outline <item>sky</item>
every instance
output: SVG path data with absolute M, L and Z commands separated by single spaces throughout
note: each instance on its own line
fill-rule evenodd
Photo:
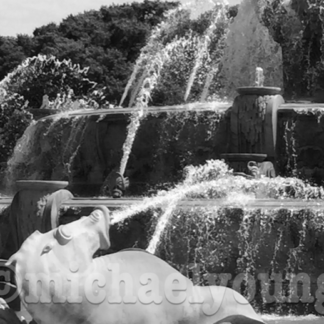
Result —
M 0 0 L 0 36 L 15 36 L 18 34 L 25 34 L 32 35 L 34 29 L 52 22 L 59 23 L 70 14 L 74 15 L 89 10 L 98 10 L 103 5 L 108 6 L 115 4 L 117 5 L 129 2 L 134 2 L 134 0 Z M 241 0 L 228 0 L 230 4 L 236 4 L 241 2 Z M 198 0 L 207 2 L 212 0 Z M 180 0 L 183 2 L 187 0 Z

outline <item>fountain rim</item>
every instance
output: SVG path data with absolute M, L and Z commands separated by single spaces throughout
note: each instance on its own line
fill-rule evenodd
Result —
M 182 209 L 203 208 L 205 209 L 218 207 L 219 208 L 233 208 L 251 210 L 249 209 L 274 210 L 282 209 L 297 210 L 309 209 L 316 210 L 324 210 L 324 199 L 311 199 L 307 200 L 299 199 L 286 199 L 264 198 L 257 198 L 254 200 L 249 201 L 245 204 L 238 204 L 226 202 L 226 199 L 209 199 L 205 198 L 195 199 L 194 198 L 188 199 L 188 198 L 178 202 L 176 209 Z M 117 199 L 106 197 L 74 197 L 62 203 L 62 207 L 66 208 L 85 207 L 95 207 L 104 205 L 109 208 L 116 209 L 124 207 L 128 207 L 142 203 L 145 198 L 129 198 L 125 197 Z M 11 204 L 13 197 L 0 197 L 0 206 L 8 206 Z
M 262 162 L 267 158 L 267 154 L 257 153 L 223 153 L 219 156 L 223 159 L 230 162 L 245 162 L 251 161 Z
M 295 199 L 285 199 L 263 198 L 256 198 L 244 204 L 237 204 L 229 202 L 222 198 L 214 199 L 201 198 L 197 199 L 191 198 L 180 200 L 176 207 L 183 209 L 200 208 L 216 208 L 214 207 L 224 208 L 259 209 L 289 209 L 296 210 L 307 209 L 324 210 L 324 200 L 316 199 L 311 200 Z M 63 203 L 62 206 L 67 207 L 84 207 L 89 206 L 94 207 L 105 204 L 108 207 L 117 208 L 140 204 L 145 198 L 127 198 L 127 197 L 116 199 L 104 197 L 89 198 L 83 197 L 75 197 Z
M 232 107 L 233 103 L 232 101 L 230 102 L 215 102 L 193 103 L 177 105 L 163 106 L 138 107 L 124 108 L 120 107 L 112 108 L 88 109 L 88 108 L 71 111 L 64 111 L 57 113 L 53 110 L 53 114 L 41 118 L 38 120 L 44 120 L 55 117 L 60 115 L 70 117 L 100 115 L 115 115 L 120 114 L 124 115 L 131 114 L 137 111 L 142 110 L 144 114 L 155 113 L 169 113 L 192 112 L 197 112 L 208 111 L 217 112 L 221 113 Z
M 58 190 L 66 188 L 69 184 L 69 182 L 67 181 L 61 181 L 41 180 L 16 180 L 16 185 L 18 190 Z
M 241 95 L 257 95 L 261 96 L 266 95 L 276 95 L 281 93 L 281 88 L 279 87 L 258 86 L 257 86 L 247 86 L 243 87 L 240 87 L 235 90 Z

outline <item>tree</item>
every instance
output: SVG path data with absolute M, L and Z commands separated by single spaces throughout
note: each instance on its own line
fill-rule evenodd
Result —
M 16 94 L 9 94 L 4 98 L 0 99 L 0 161 L 6 161 L 11 155 L 17 141 L 23 134 L 25 130 L 30 123 L 32 119 L 32 115 L 26 110 L 25 102 L 23 97 Z
M 81 99 L 91 95 L 90 91 L 95 89 L 96 83 L 89 80 L 87 76 L 88 68 L 81 68 L 76 64 L 72 64 L 71 60 L 67 60 L 59 61 L 53 56 L 48 57 L 40 55 L 26 60 L 19 66 L 0 83 L 1 86 L 10 93 L 15 93 L 21 96 L 26 100 L 28 100 L 29 104 L 32 108 L 39 108 L 42 103 L 42 99 L 44 95 L 48 95 L 49 99 L 54 101 L 58 95 L 67 95 L 72 89 L 73 95 L 72 99 Z
M 5 38 L 0 45 L 0 80 L 21 63 L 25 58 L 39 55 L 54 56 L 60 61 L 69 60 L 75 64 L 79 64 L 81 68 L 89 67 L 88 78 L 97 83 L 99 88 L 106 88 L 105 93 L 106 99 L 111 102 L 118 102 L 122 96 L 123 90 L 132 71 L 133 66 L 148 38 L 153 28 L 164 19 L 164 13 L 177 6 L 178 2 L 145 1 L 141 3 L 126 4 L 119 6 L 113 5 L 109 7 L 104 6 L 99 10 L 92 10 L 76 15 L 70 15 L 58 25 L 52 23 L 35 29 L 32 38 L 20 35 L 16 38 Z M 40 101 L 32 99 L 31 103 L 38 105 Z M 40 84 L 41 80 L 35 82 Z
M 1 37 L 0 35 L 0 80 L 4 78 L 9 71 L 13 69 L 23 61 L 26 57 L 22 47 L 19 44 L 16 38 L 12 37 Z
M 284 92 L 286 97 L 293 97 L 313 96 L 316 89 L 324 89 L 324 71 L 323 67 L 324 57 L 324 6 L 322 0 L 292 0 L 290 6 L 287 7 L 286 2 L 281 0 L 267 0 L 262 16 L 262 21 L 269 30 L 274 39 L 281 45 L 283 53 L 284 85 Z

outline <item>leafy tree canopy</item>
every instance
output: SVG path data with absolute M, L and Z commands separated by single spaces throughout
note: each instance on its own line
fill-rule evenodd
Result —
M 15 37 L 0 37 L 0 81 L 24 60 L 28 57 L 36 56 L 40 54 L 49 56 L 54 55 L 59 61 L 70 60 L 75 64 L 79 64 L 81 68 L 89 67 L 88 78 L 97 83 L 98 87 L 105 88 L 105 96 L 109 102 L 114 103 L 119 100 L 141 49 L 145 44 L 151 32 L 152 28 L 162 21 L 165 12 L 178 6 L 178 2 L 166 2 L 145 0 L 145 2 L 120 5 L 104 6 L 99 10 L 93 10 L 76 15 L 70 15 L 58 25 L 52 23 L 35 29 L 32 37 L 21 35 Z M 38 108 L 39 100 L 36 101 L 34 108 Z M 35 104 L 31 100 L 29 104 Z
M 262 17 L 263 22 L 268 28 L 275 41 L 281 45 L 283 52 L 284 92 L 287 97 L 314 97 L 318 91 L 324 92 L 324 5 L 323 0 L 292 0 L 288 2 L 283 0 L 265 0 Z

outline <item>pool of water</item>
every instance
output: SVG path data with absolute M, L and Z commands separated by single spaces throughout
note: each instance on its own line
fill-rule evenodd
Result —
M 323 324 L 324 322 L 324 316 L 322 317 L 317 316 L 313 315 L 301 316 L 285 316 L 267 315 L 263 315 L 262 318 L 265 322 L 267 324 Z M 31 319 L 31 317 L 24 307 L 22 305 L 21 311 L 17 313 L 20 317 L 21 314 L 27 321 L 28 323 Z
M 267 324 L 323 324 L 324 322 L 324 317 L 321 317 L 313 315 L 301 316 L 285 316 L 267 315 L 263 315 L 262 318 Z

